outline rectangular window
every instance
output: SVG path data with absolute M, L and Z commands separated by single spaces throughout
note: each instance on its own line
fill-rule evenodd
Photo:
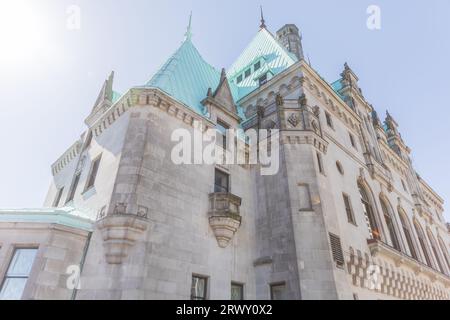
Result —
M 191 296 L 191 300 L 206 300 L 207 298 L 207 280 L 209 280 L 205 277 L 192 275 Z
M 90 172 L 85 189 L 85 190 L 89 190 L 90 188 L 94 187 L 95 182 L 100 164 L 101 158 L 101 156 L 94 160 L 94 161 L 92 164 Z
M 255 63 L 254 66 L 254 70 L 255 72 L 260 69 L 261 65 L 261 62 L 259 61 Z
M 71 188 L 67 199 L 66 202 L 67 203 L 73 200 L 75 195 L 76 190 L 78 186 L 81 174 L 82 173 L 77 173 L 74 180 Z
M 267 74 L 265 74 L 259 78 L 259 84 L 260 86 L 265 84 L 268 81 Z
M 229 191 L 229 175 L 217 169 L 215 171 L 215 185 L 214 192 L 217 193 L 228 193 Z
M 223 148 L 225 151 L 227 148 L 227 139 L 226 141 L 227 135 L 227 131 L 229 128 L 228 124 L 218 119 L 217 122 L 216 129 L 218 134 L 216 140 L 217 144 Z
M 330 128 L 334 128 L 333 126 L 333 122 L 331 116 L 328 112 L 325 112 L 326 120 L 327 124 Z
M 286 294 L 286 285 L 283 281 L 283 283 L 271 284 L 270 286 L 270 290 L 271 300 L 285 300 L 287 299 Z
M 232 283 L 231 286 L 231 300 L 244 300 L 244 286 L 241 284 L 236 283 Z
M 0 300 L 19 300 L 21 299 L 34 262 L 36 256 L 37 250 L 36 248 L 31 248 L 29 249 L 16 249 L 7 271 L 6 275 L 3 281 L 0 292 Z
M 322 158 L 321 154 L 317 152 L 316 154 L 317 156 L 317 160 L 319 172 L 322 174 L 324 174 L 324 170 L 323 165 Z
M 64 187 L 63 187 L 59 189 L 58 189 L 53 205 L 53 207 L 57 208 L 59 205 L 64 189 Z
M 401 180 L 402 185 L 405 192 L 408 192 L 408 190 L 404 181 L 405 180 Z
M 251 69 L 247 69 L 249 70 L 246 70 L 244 75 L 246 79 L 247 78 L 251 75 Z
M 349 136 L 352 147 L 355 147 L 353 148 L 357 149 L 356 143 L 354 137 L 350 132 L 349 135 Z
M 345 262 L 341 243 L 340 237 L 330 233 L 329 235 L 330 237 L 330 241 L 333 259 L 338 267 L 343 267 Z
M 243 81 L 243 77 L 242 74 L 238 76 L 237 79 L 237 84 L 241 83 Z
M 343 194 L 344 203 L 347 216 L 348 220 L 348 222 L 356 225 L 356 223 L 349 196 L 345 194 Z

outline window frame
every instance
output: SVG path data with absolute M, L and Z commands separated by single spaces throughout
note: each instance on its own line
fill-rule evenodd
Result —
M 95 187 L 95 183 L 98 176 L 99 171 L 102 158 L 102 154 L 100 154 L 100 155 L 93 159 L 91 163 L 91 165 L 88 176 L 87 175 L 86 184 L 84 189 L 84 193 Z M 95 173 L 94 175 L 94 171 L 95 169 Z
M 324 167 L 323 163 L 323 159 L 321 153 L 317 152 L 316 153 L 317 162 L 319 173 L 322 173 L 320 174 L 325 175 Z
M 418 261 L 419 261 L 419 256 L 418 258 L 417 250 L 414 243 L 412 230 L 411 225 L 405 212 L 399 211 L 400 221 L 402 225 L 403 232 L 405 236 L 407 245 L 409 250 L 409 256 Z
M 231 282 L 231 288 L 230 297 L 231 301 L 241 301 L 245 300 L 244 293 L 244 285 L 243 283 L 235 282 Z M 241 299 L 232 299 L 232 292 L 233 286 L 235 287 L 239 287 L 240 291 L 240 293 Z
M 345 212 L 346 210 L 347 219 L 349 223 L 354 225 L 357 226 L 356 220 L 355 218 L 354 211 L 352 206 L 351 199 L 349 195 L 343 192 L 343 197 Z M 347 206 L 348 203 L 348 208 Z
M 351 146 L 356 150 L 358 150 L 356 142 L 354 135 L 350 132 L 349 131 L 349 135 Z
M 70 189 L 68 195 L 67 194 L 66 204 L 74 200 L 76 192 L 77 188 L 78 190 L 79 183 L 81 179 L 81 172 L 77 172 L 75 175 L 75 176 Z
M 387 201 L 380 197 L 380 203 L 385 222 L 387 227 L 392 245 L 393 248 L 400 252 L 402 252 L 400 241 L 397 231 L 395 227 L 395 223 L 390 204 Z
M 5 287 L 6 283 L 8 279 L 26 279 L 26 280 L 20 299 L 22 299 L 29 279 L 32 273 L 35 266 L 37 255 L 38 255 L 39 247 L 38 245 L 34 246 L 15 246 L 11 252 L 9 261 L 6 269 L 3 275 L 3 277 L 0 283 L 0 294 Z M 35 253 L 32 261 L 27 275 L 9 275 L 10 269 L 18 251 L 22 250 L 31 250 L 35 251 Z
M 334 130 L 334 125 L 332 117 L 330 113 L 326 111 L 325 112 L 325 116 L 326 122 L 328 127 Z
M 375 208 L 373 202 L 370 197 L 366 188 L 363 185 L 359 184 L 358 185 L 360 196 L 361 203 L 363 207 L 363 211 L 366 218 L 368 229 L 372 238 L 381 241 L 382 239 L 381 228 L 377 225 L 379 224 L 376 218 L 376 213 Z
M 284 291 L 287 287 L 286 284 L 287 283 L 283 281 L 283 282 L 270 283 L 269 285 L 270 293 L 270 300 L 273 301 L 277 301 L 274 298 L 274 291 L 273 289 L 277 287 L 283 287 Z
M 230 193 L 231 189 L 230 178 L 230 174 L 224 171 L 219 169 L 220 168 L 215 168 L 214 175 L 214 193 Z M 226 187 L 225 187 L 221 185 L 217 185 L 216 181 L 217 175 L 217 173 L 226 177 L 227 185 Z
M 195 301 L 203 301 L 208 300 L 208 287 L 209 277 L 201 275 L 196 274 L 192 274 L 191 281 L 191 287 L 190 300 Z M 204 289 L 204 297 L 196 296 L 194 296 L 192 291 L 193 289 L 194 279 L 204 280 L 203 291 Z

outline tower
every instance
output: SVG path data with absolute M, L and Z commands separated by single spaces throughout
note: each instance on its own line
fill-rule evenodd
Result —
M 294 24 L 287 24 L 281 28 L 277 33 L 277 38 L 284 47 L 290 52 L 296 55 L 299 60 L 304 58 L 302 45 L 301 40 L 302 40 L 299 31 L 298 27 Z

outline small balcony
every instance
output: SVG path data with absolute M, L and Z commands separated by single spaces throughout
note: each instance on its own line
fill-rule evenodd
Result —
M 218 243 L 221 248 L 226 248 L 241 225 L 241 219 L 240 210 L 242 199 L 237 196 L 227 192 L 217 192 L 209 195 L 209 213 L 208 211 L 210 225 L 216 237 Z
M 371 254 L 374 257 L 383 256 L 394 260 L 397 267 L 404 265 L 413 269 L 416 274 L 420 274 L 421 273 L 426 275 L 433 281 L 439 281 L 443 283 L 447 288 L 450 287 L 450 277 L 430 267 L 399 251 L 385 243 L 379 240 L 375 239 L 369 239 L 368 244 Z

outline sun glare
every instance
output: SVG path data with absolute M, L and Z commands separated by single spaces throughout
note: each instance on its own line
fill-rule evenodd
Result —
M 40 50 L 45 48 L 45 34 L 46 34 L 44 18 L 38 14 L 35 7 L 31 5 L 32 1 L 20 0 L 10 0 L 0 2 L 0 64 L 10 66 L 17 63 L 24 62 L 35 57 L 40 54 Z

